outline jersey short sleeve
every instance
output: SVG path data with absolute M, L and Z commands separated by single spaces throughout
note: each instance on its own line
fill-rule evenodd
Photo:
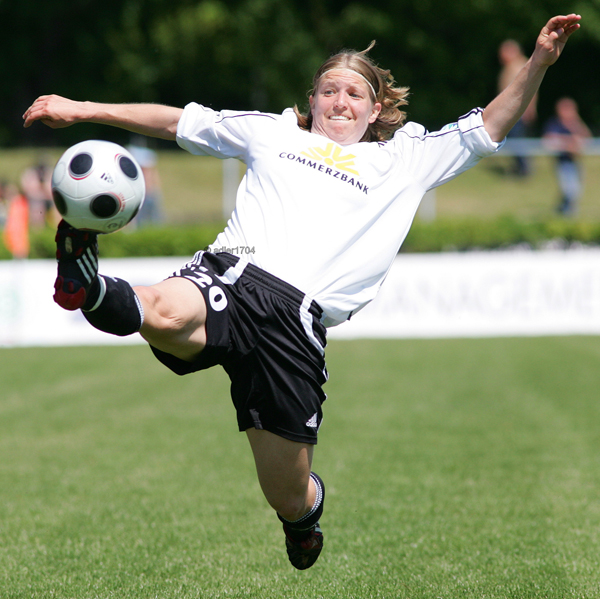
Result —
M 462 116 L 455 122 L 447 125 L 438 131 L 430 132 L 420 125 L 411 122 L 395 133 L 392 142 L 397 148 L 397 152 L 406 168 L 426 190 L 439 186 L 472 167 L 482 158 L 495 152 L 504 144 L 493 142 L 485 129 L 482 116 L 483 111 L 480 107 Z
M 178 124 L 177 133 L 177 142 L 180 147 L 189 152 L 196 155 L 208 155 L 220 158 L 236 158 L 246 161 L 249 144 L 257 132 L 263 130 L 270 122 L 274 124 L 283 117 L 254 111 L 244 112 L 224 110 L 216 111 L 195 103 L 191 103 L 186 106 Z

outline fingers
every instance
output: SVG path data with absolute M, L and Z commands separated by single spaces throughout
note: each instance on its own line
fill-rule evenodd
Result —
M 561 27 L 567 23 L 575 23 L 581 21 L 581 15 L 576 14 L 572 13 L 568 15 L 559 15 L 554 17 L 549 20 L 548 24 L 557 24 Z
M 575 31 L 580 28 L 579 22 L 581 19 L 580 15 L 572 13 L 568 15 L 562 15 L 556 16 L 549 20 L 546 26 L 549 32 L 555 32 L 559 38 L 564 35 L 568 37 Z
M 579 23 L 581 19 L 580 15 L 573 13 L 568 15 L 559 15 L 551 18 L 543 28 L 537 41 L 536 56 L 541 62 L 547 65 L 553 64 L 558 58 L 571 34 L 581 27 Z
M 56 128 L 68 126 L 72 121 L 71 101 L 56 95 L 44 95 L 37 98 L 33 103 L 26 111 L 23 116 L 25 128 L 30 127 L 35 121 L 39 121 L 52 128 Z
M 566 23 L 563 27 L 564 32 L 568 38 L 568 36 L 569 36 L 581 26 L 579 22 L 581 20 L 581 16 L 577 15 L 575 15 L 576 19 L 574 19 Z
M 39 96 L 33 103 L 26 111 L 23 115 L 24 123 L 24 127 L 26 128 L 32 125 L 35 120 L 40 120 L 46 116 L 42 108 L 46 100 L 50 96 Z

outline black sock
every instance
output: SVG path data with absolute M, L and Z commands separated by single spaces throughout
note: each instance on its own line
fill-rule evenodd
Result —
M 99 275 L 93 283 L 82 311 L 85 318 L 96 328 L 102 331 L 119 336 L 126 336 L 138 332 L 143 322 L 143 310 L 138 298 L 129 283 L 118 278 L 104 277 Z
M 303 540 L 318 522 L 322 515 L 324 507 L 325 487 L 321 478 L 312 471 L 310 475 L 316 487 L 316 497 L 315 502 L 311 510 L 299 519 L 295 521 L 289 521 L 278 514 L 279 519 L 283 522 L 286 533 L 295 540 Z
M 86 295 L 86 299 L 84 304 L 81 310 L 88 310 L 92 309 L 97 303 L 100 296 L 101 292 L 104 293 L 103 285 L 101 283 L 99 275 L 96 275 L 87 291 Z

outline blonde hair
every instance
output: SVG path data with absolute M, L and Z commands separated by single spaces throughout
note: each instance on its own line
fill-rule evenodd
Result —
M 321 77 L 327 72 L 333 69 L 349 69 L 357 73 L 364 78 L 369 85 L 371 97 L 375 93 L 371 100 L 381 104 L 381 111 L 374 123 L 370 123 L 361 141 L 383 141 L 389 139 L 397 129 L 402 126 L 406 118 L 406 113 L 398 107 L 408 104 L 409 87 L 395 87 L 395 81 L 389 70 L 384 70 L 377 66 L 367 54 L 376 45 L 374 40 L 367 48 L 360 52 L 353 50 L 343 50 L 327 59 L 316 72 L 313 78 L 313 87 L 307 95 L 313 95 L 318 88 Z M 311 131 L 313 117 L 310 109 L 306 115 L 300 112 L 297 106 L 294 106 L 294 111 L 297 117 L 299 127 L 304 130 Z

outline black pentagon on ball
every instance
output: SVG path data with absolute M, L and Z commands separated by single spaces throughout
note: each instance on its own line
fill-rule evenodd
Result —
M 140 207 L 140 205 L 137 205 L 134 211 L 127 222 L 129 223 L 130 222 L 135 218 L 139 211 Z
M 95 197 L 90 203 L 90 210 L 93 215 L 99 218 L 109 218 L 115 215 L 119 211 L 120 205 L 119 201 L 114 196 L 107 194 L 103 194 Z
M 129 178 L 133 180 L 138 179 L 138 169 L 135 163 L 129 157 L 122 155 L 119 159 L 119 165 L 123 173 Z
M 54 189 L 52 190 L 53 200 L 55 205 L 59 213 L 64 217 L 67 213 L 67 204 L 65 199 L 61 193 L 58 190 Z
M 74 156 L 71 160 L 69 164 L 69 170 L 72 176 L 78 178 L 82 177 L 86 175 L 90 172 L 92 168 L 93 160 L 92 156 L 88 153 L 81 153 Z

